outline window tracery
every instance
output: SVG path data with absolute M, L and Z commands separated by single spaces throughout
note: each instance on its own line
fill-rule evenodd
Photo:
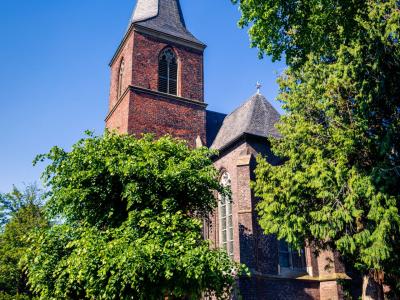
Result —
M 171 48 L 167 48 L 161 52 L 159 59 L 159 77 L 158 90 L 161 92 L 170 94 L 177 95 L 177 79 L 178 67 L 176 55 L 174 53 Z

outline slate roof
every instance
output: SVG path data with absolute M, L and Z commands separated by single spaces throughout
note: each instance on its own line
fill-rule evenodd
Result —
M 222 126 L 219 130 L 217 135 L 210 148 L 220 150 L 227 146 L 245 134 L 253 135 L 263 137 L 279 137 L 280 135 L 274 125 L 280 120 L 280 115 L 262 94 L 257 93 L 248 100 L 224 119 Z
M 202 42 L 197 39 L 187 30 L 181 8 L 179 0 L 137 0 L 136 6 L 133 12 L 128 28 L 134 23 L 144 27 L 184 39 L 185 40 L 199 44 L 204 45 Z
M 207 110 L 206 113 L 206 125 L 207 133 L 206 131 L 207 139 L 207 147 L 210 147 L 214 141 L 222 125 L 224 120 L 227 115 L 222 113 Z

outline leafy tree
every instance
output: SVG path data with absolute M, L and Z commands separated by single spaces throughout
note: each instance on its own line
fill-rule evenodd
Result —
M 226 192 L 219 184 L 210 157 L 213 153 L 205 148 L 190 150 L 185 143 L 166 136 L 156 141 L 150 135 L 138 140 L 131 136 L 106 133 L 101 137 L 90 136 L 78 142 L 69 153 L 55 146 L 48 155 L 38 156 L 38 160 L 50 159 L 50 163 L 43 176 L 50 190 L 47 208 L 52 217 L 60 216 L 65 221 L 38 235 L 26 258 L 29 282 L 42 299 L 160 299 L 166 296 L 176 299 L 184 298 L 199 299 L 203 293 L 212 293 L 221 298 L 226 297 L 242 267 L 232 262 L 227 254 L 219 250 L 211 250 L 209 243 L 202 239 L 202 224 L 196 216 L 202 216 L 211 212 L 217 206 L 213 191 Z
M 1 230 L 4 230 L 4 226 L 9 222 L 11 218 L 15 216 L 22 208 L 31 207 L 38 207 L 42 206 L 42 200 L 40 190 L 36 184 L 32 184 L 25 187 L 23 191 L 19 190 L 15 185 L 10 193 L 0 194 L 0 226 Z
M 273 233 L 299 247 L 307 240 L 316 246 L 336 249 L 368 276 L 369 284 L 381 285 L 384 273 L 388 282 L 392 282 L 399 278 L 400 228 L 400 115 L 400 16 L 399 1 L 345 0 L 294 1 L 272 0 L 241 0 L 240 5 L 242 13 L 241 26 L 251 26 L 250 33 L 253 45 L 259 47 L 261 54 L 265 53 L 278 60 L 285 53 L 288 69 L 279 81 L 280 87 L 279 97 L 286 112 L 278 126 L 282 135 L 281 139 L 272 141 L 273 152 L 286 160 L 280 167 L 273 167 L 260 157 L 254 189 L 263 200 L 259 206 L 262 227 L 268 233 Z M 375 298 L 382 298 L 382 288 L 376 285 Z
M 362 28 L 359 19 L 368 16 L 370 0 L 316 0 L 232 0 L 233 3 L 239 3 L 242 16 L 239 22 L 240 27 L 250 26 L 249 32 L 252 47 L 258 47 L 261 58 L 264 54 L 271 56 L 273 60 L 280 60 L 284 54 L 289 67 L 301 67 L 308 59 L 308 55 L 312 53 L 327 61 L 335 58 L 340 45 L 347 43 L 363 35 Z
M 41 195 L 40 191 L 36 185 L 31 185 L 26 187 L 24 191 L 20 191 L 18 188 L 14 187 L 11 193 L 0 195 L 0 206 L 2 210 L 2 221 L 5 225 L 0 235 L 0 299 L 29 299 L 31 295 L 27 286 L 27 282 L 26 277 L 19 263 L 29 246 L 27 239 L 29 234 L 34 230 L 47 227 L 48 223 L 41 209 Z

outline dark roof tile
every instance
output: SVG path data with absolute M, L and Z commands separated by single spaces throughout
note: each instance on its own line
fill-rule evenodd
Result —
M 253 96 L 241 106 L 234 111 L 225 118 L 223 124 L 211 146 L 211 148 L 221 150 L 226 146 L 233 142 L 244 134 L 247 134 L 264 137 L 280 137 L 279 131 L 275 128 L 275 124 L 280 120 L 280 114 L 275 109 L 267 100 L 263 95 L 257 93 Z
M 207 110 L 206 113 L 206 125 L 207 133 L 206 131 L 207 137 L 207 147 L 210 147 L 215 139 L 222 125 L 224 120 L 227 115 L 222 113 Z
M 180 0 L 137 0 L 137 3 L 131 18 L 129 25 L 129 28 L 133 23 L 147 28 L 181 38 L 188 41 L 203 45 L 205 45 L 197 39 L 187 30 L 179 1 Z

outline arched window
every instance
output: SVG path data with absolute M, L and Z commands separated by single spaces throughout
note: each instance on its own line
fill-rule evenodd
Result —
M 233 248 L 234 248 L 233 229 L 233 216 L 232 212 L 233 204 L 229 196 L 219 194 L 219 209 L 218 213 L 219 217 L 219 233 L 220 247 L 226 250 L 228 254 L 232 257 L 234 253 Z M 231 188 L 231 180 L 230 176 L 228 172 L 224 172 L 221 177 L 220 182 L 224 187 Z
M 177 73 L 178 69 L 177 60 L 175 55 L 171 48 L 167 48 L 161 52 L 159 59 L 159 79 L 158 88 L 160 92 L 176 95 L 177 93 Z
M 122 96 L 123 88 L 123 80 L 125 68 L 125 63 L 123 58 L 120 64 L 118 76 L 117 94 L 117 98 L 120 98 Z

